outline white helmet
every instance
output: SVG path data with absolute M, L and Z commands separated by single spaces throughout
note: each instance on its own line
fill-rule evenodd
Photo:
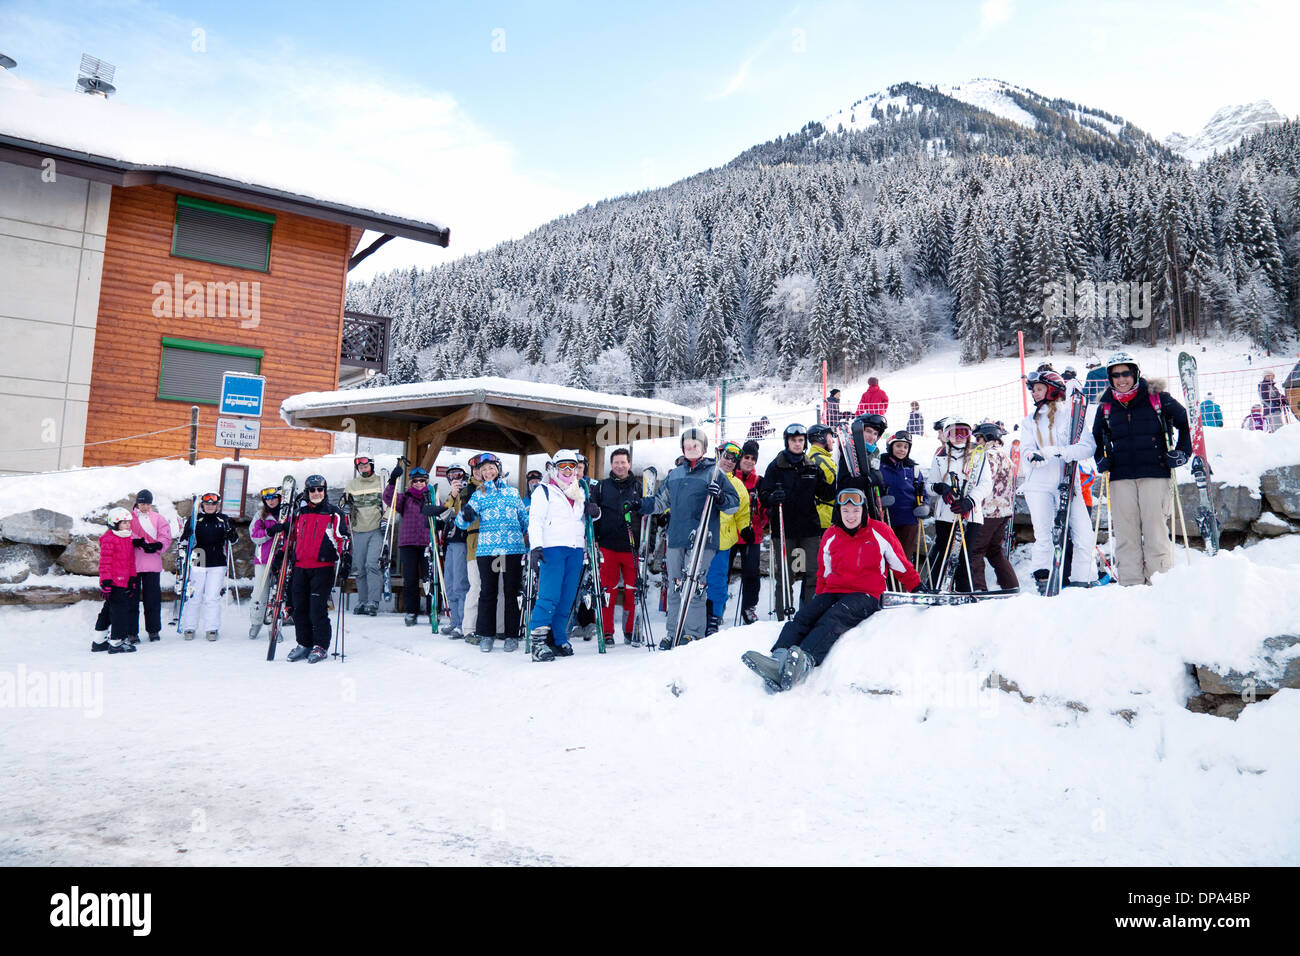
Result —
M 447 465 L 444 474 L 449 476 L 450 472 L 453 470 L 459 470 L 463 476 L 469 476 L 469 469 L 464 466 L 460 461 L 454 461 Z
M 1140 376 L 1140 369 L 1135 359 L 1126 351 L 1121 350 L 1114 353 L 1107 359 L 1106 363 L 1107 375 L 1109 376 L 1111 370 L 1115 365 L 1126 364 L 1133 367 L 1135 380 Z
M 970 418 L 960 413 L 956 413 L 948 416 L 943 420 L 943 427 L 941 433 L 941 437 L 944 441 L 948 441 L 948 435 L 951 430 L 958 426 L 965 426 L 967 430 L 973 432 L 973 427 Z
M 110 527 L 116 528 L 117 524 L 123 521 L 131 521 L 131 513 L 124 508 L 120 507 L 115 507 L 109 510 L 107 517 L 107 522 Z
M 549 465 L 552 468 L 556 468 L 560 463 L 567 462 L 576 465 L 580 460 L 581 456 L 575 449 L 560 449 L 550 458 Z

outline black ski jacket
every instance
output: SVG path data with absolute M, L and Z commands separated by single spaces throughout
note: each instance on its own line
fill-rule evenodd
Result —
M 836 490 L 834 481 L 827 478 L 824 471 L 805 454 L 793 459 L 787 450 L 782 450 L 769 465 L 759 486 L 759 497 L 769 517 L 772 534 L 779 535 L 776 506 L 771 500 L 772 491 L 779 486 L 785 490 L 785 499 L 782 505 L 784 529 L 787 539 L 821 536 L 823 530 L 817 508 L 818 503 L 833 503 Z
M 1165 460 L 1165 431 L 1167 423 L 1178 430 L 1177 442 L 1170 441 L 1170 447 L 1181 451 L 1190 458 L 1192 450 L 1188 418 L 1185 408 L 1166 392 L 1159 393 L 1160 415 L 1155 412 L 1145 379 L 1139 378 L 1137 393 L 1129 402 L 1123 404 L 1114 398 L 1112 389 L 1108 387 L 1100 396 L 1093 426 L 1093 436 L 1097 445 L 1097 456 L 1108 458 L 1110 480 L 1153 478 L 1168 478 L 1171 472 Z
M 219 513 L 213 514 L 200 513 L 194 533 L 197 548 L 204 553 L 203 563 L 205 567 L 223 567 L 227 566 L 226 544 L 237 541 L 237 530 L 226 515 Z M 191 519 L 187 519 L 181 538 L 182 543 L 188 541 L 192 528 Z
M 621 481 L 611 475 L 592 485 L 592 500 L 601 508 L 601 513 L 595 524 L 595 533 L 598 546 L 604 549 L 620 552 L 629 552 L 633 550 L 628 538 L 628 524 L 624 516 L 623 506 L 627 503 L 641 500 L 641 484 L 640 477 L 631 473 Z M 639 543 L 640 535 L 640 514 L 633 514 L 631 524 L 634 539 Z

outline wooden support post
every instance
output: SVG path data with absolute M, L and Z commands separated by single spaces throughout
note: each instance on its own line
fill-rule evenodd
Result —
M 528 457 L 526 453 L 521 453 L 517 456 L 518 460 L 518 474 L 517 488 L 520 494 L 521 498 L 527 498 L 527 465 Z

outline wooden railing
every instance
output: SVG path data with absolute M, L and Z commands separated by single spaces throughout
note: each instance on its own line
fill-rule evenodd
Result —
M 340 365 L 372 369 L 382 373 L 387 369 L 391 318 L 350 311 L 344 312 Z

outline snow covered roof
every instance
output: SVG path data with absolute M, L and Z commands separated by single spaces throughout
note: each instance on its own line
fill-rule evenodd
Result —
M 308 154 L 251 133 L 235 137 L 196 118 L 160 112 L 117 99 L 110 100 L 27 80 L 0 68 L 0 160 L 35 167 L 48 157 L 57 160 L 60 172 L 118 186 L 157 184 L 318 218 L 444 246 L 449 244 L 449 229 L 424 209 L 412 207 L 410 190 L 386 179 L 384 171 L 349 158 L 345 142 L 331 155 Z

